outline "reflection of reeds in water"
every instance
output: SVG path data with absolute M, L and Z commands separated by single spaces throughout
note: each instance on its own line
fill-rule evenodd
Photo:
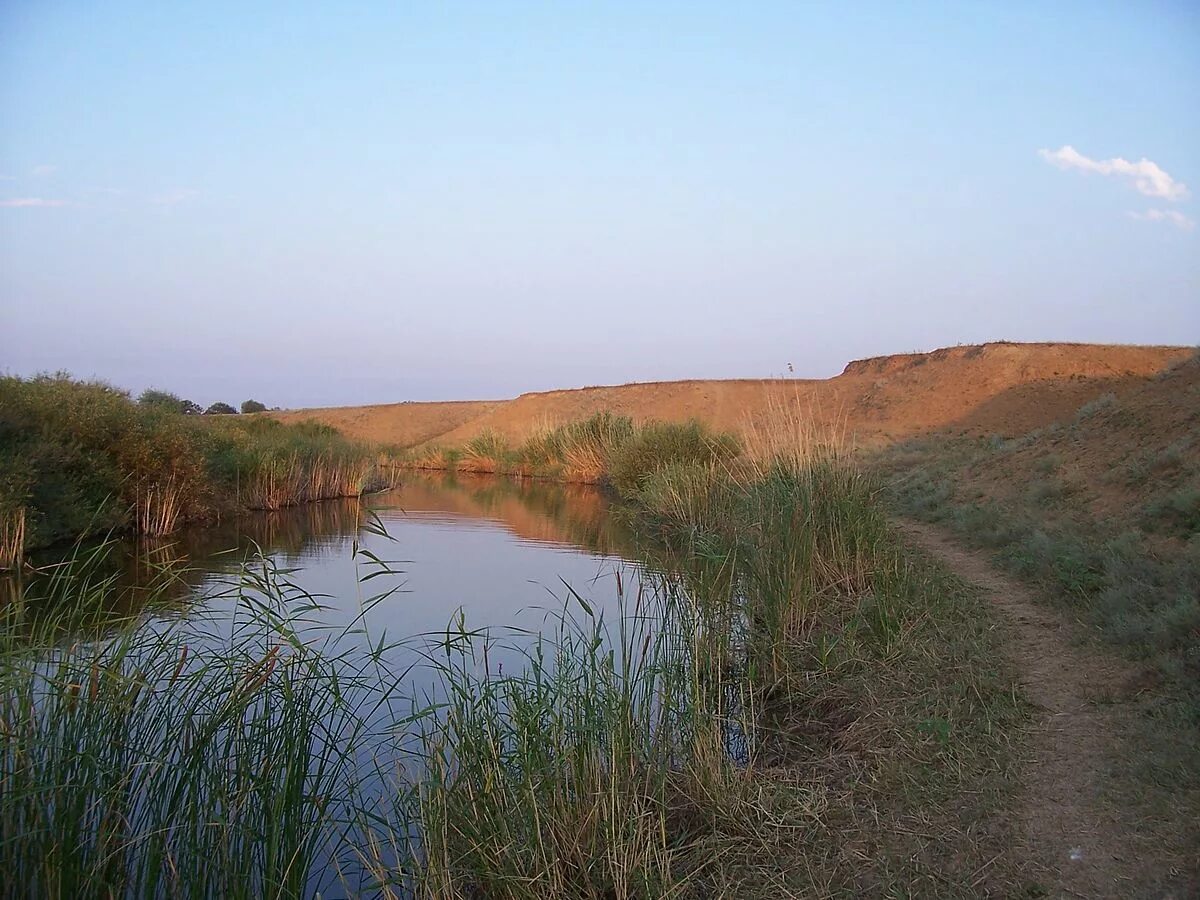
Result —
M 404 484 L 400 502 L 407 510 L 422 508 L 498 520 L 519 538 L 532 541 L 574 545 L 590 552 L 633 559 L 640 555 L 632 535 L 621 518 L 613 516 L 610 502 L 601 491 L 590 485 L 521 478 L 496 477 L 475 473 L 450 476 L 410 476 Z
M 7 569 L 16 566 L 22 557 L 25 538 L 25 529 L 26 511 L 23 507 L 12 511 L 0 513 L 0 569 Z
M 363 503 L 356 499 L 335 499 L 325 502 L 308 504 L 284 511 L 278 511 L 251 516 L 240 523 L 243 537 L 251 539 L 262 550 L 290 561 L 322 555 L 319 551 L 323 549 L 338 553 L 344 552 L 344 539 L 352 537 L 358 533 L 362 520 Z

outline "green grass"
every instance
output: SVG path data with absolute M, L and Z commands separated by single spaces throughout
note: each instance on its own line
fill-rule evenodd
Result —
M 1195 536 L 1200 525 L 1196 489 L 1188 485 L 1197 473 L 1183 466 L 1176 473 L 1176 480 L 1141 487 L 1142 506 L 1103 520 L 1074 505 L 1078 490 L 1058 480 L 1032 477 L 1028 487 L 1005 500 L 981 495 L 972 488 L 972 476 L 1010 452 L 978 441 L 912 442 L 881 457 L 878 464 L 891 473 L 887 485 L 888 497 L 897 511 L 944 526 L 972 546 L 990 551 L 1000 565 L 1037 587 L 1050 603 L 1066 607 L 1072 614 L 1095 628 L 1099 635 L 1166 679 L 1169 694 L 1183 703 L 1191 727 L 1200 727 L 1200 658 L 1196 654 L 1195 636 L 1200 630 L 1200 543 Z
M 1119 731 L 1103 801 L 1129 811 L 1175 847 L 1196 839 L 1185 811 L 1200 803 L 1200 559 L 1195 485 L 1200 474 L 1195 455 L 1179 442 L 1131 461 L 1128 469 L 1115 468 L 1103 484 L 1135 493 L 1103 516 L 1089 510 L 1092 485 L 1069 491 L 1048 491 L 1029 450 L 1040 445 L 1040 434 L 1001 443 L 943 439 L 914 442 L 886 451 L 873 461 L 886 475 L 885 499 L 897 513 L 937 524 L 968 545 L 989 552 L 997 564 L 1033 587 L 1038 597 L 1080 624 L 1075 634 L 1097 654 L 1114 650 L 1126 657 L 1130 673 L 1114 701 L 1121 704 L 1128 727 Z M 982 478 L 1001 466 L 1009 475 L 1004 493 Z M 1087 414 L 1059 431 L 1058 437 L 1070 441 Z M 1122 413 L 1113 403 L 1104 403 L 1105 416 Z
M 356 675 L 348 660 L 326 654 L 294 630 L 313 603 L 266 560 L 260 560 L 230 587 L 240 611 L 230 630 L 178 618 L 150 626 L 96 632 L 95 612 L 115 582 L 92 577 L 104 548 L 60 571 L 35 595 L 5 606 L 0 617 L 0 863 L 9 896 L 107 897 L 122 896 L 294 897 L 306 895 L 336 848 L 337 799 L 352 781 L 350 766 L 363 721 L 351 702 Z M 173 575 L 164 571 L 163 591 Z
M 540 430 L 514 445 L 492 430 L 484 431 L 460 447 L 435 447 L 408 454 L 402 458 L 411 467 L 547 478 L 562 481 L 603 484 L 613 488 L 620 497 L 629 498 L 637 493 L 643 481 L 660 469 L 672 466 L 728 461 L 738 456 L 741 448 L 734 436 L 715 433 L 700 423 L 635 422 L 629 418 L 604 412 L 560 426 Z
M 448 703 L 438 716 L 419 719 L 418 752 L 426 763 L 415 786 L 403 791 L 372 846 L 384 847 L 413 820 L 425 838 L 406 869 L 424 897 L 530 897 L 971 895 L 984 884 L 1003 893 L 1025 883 L 1020 860 L 1003 859 L 981 880 L 979 871 L 1011 842 L 1004 814 L 1012 742 L 1019 742 L 1024 713 L 1000 657 L 994 625 L 971 591 L 903 551 L 874 499 L 875 486 L 842 457 L 815 457 L 805 463 L 673 459 L 652 453 L 653 467 L 624 484 L 631 517 L 664 568 L 683 579 L 631 599 L 614 622 L 581 602 L 527 653 L 524 667 L 501 675 L 488 662 L 489 635 L 470 635 L 463 624 L 431 657 Z M 380 859 L 403 857 L 405 848 L 393 845 Z M 979 816 L 991 817 L 987 835 L 976 830 Z
M 640 464 L 623 483 L 630 523 L 641 531 L 644 550 L 671 576 L 622 583 L 617 608 L 599 609 L 574 595 L 540 635 L 475 630 L 459 619 L 443 635 L 409 643 L 423 661 L 415 670 L 399 665 L 381 637 L 361 634 L 353 651 L 307 639 L 320 607 L 265 561 L 255 560 L 233 587 L 243 623 L 216 644 L 184 617 L 98 634 L 87 618 L 111 585 L 70 569 L 56 584 L 57 602 L 6 606 L 0 650 L 0 868 L 34 895 L 296 896 L 310 894 L 321 875 L 347 879 L 344 890 L 388 896 L 456 897 L 965 896 L 985 890 L 1012 895 L 1025 883 L 1005 816 L 1013 741 L 1019 742 L 1024 716 L 987 610 L 966 587 L 903 550 L 887 525 L 873 482 L 839 455 L 743 460 L 698 429 L 637 431 L 611 419 L 588 427 L 614 460 L 625 446 Z
M 133 402 L 125 393 L 101 383 L 76 381 L 58 374 L 27 379 L 0 377 L 0 567 L 14 564 L 26 551 L 85 536 L 127 530 L 150 535 L 168 534 L 185 522 L 209 520 L 247 508 L 275 508 L 315 499 L 356 495 L 387 480 L 388 473 L 378 467 L 378 453 L 346 440 L 330 428 L 312 423 L 287 426 L 267 418 L 191 416 Z

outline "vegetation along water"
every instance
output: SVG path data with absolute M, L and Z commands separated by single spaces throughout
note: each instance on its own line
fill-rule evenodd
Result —
M 167 560 L 141 580 L 139 606 L 112 602 L 126 581 L 108 565 L 112 544 L 80 544 L 71 559 L 26 584 L 4 605 L 0 675 L 3 720 L 0 860 L 9 895 L 396 896 L 612 897 L 884 893 L 896 884 L 967 890 L 1011 836 L 975 828 L 976 816 L 1005 802 L 1007 770 L 1024 711 L 996 650 L 990 614 L 964 585 L 919 559 L 902 555 L 866 476 L 835 444 L 814 439 L 786 420 L 740 444 L 696 425 L 644 424 L 605 415 L 537 438 L 543 466 L 575 466 L 609 487 L 629 569 L 615 571 L 603 599 L 567 583 L 538 627 L 482 627 L 445 607 L 448 625 L 416 635 L 376 628 L 373 612 L 404 600 L 403 563 L 390 561 L 382 518 L 356 511 L 349 552 L 360 578 L 352 605 L 310 588 L 286 559 L 261 546 L 223 577 L 209 578 L 207 599 L 178 612 L 166 599 L 183 574 Z M 92 396 L 107 404 L 82 433 L 118 414 L 145 428 L 120 396 L 51 379 L 19 389 Z M 153 420 L 185 449 L 246 446 L 223 423 L 201 439 L 195 422 Z M 1005 863 L 984 870 L 991 883 L 1022 877 Z

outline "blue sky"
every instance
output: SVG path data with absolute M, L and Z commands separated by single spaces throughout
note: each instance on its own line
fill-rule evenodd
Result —
M 511 396 L 522 391 L 649 379 L 768 376 L 784 372 L 827 377 L 853 357 L 996 339 L 1200 344 L 1200 15 L 1189 3 L 819 4 L 349 4 L 301 5 L 62 3 L 44 1 L 0 6 L 0 368 L 18 375 L 61 368 L 138 390 L 153 384 L 206 403 L 254 396 L 278 406 Z

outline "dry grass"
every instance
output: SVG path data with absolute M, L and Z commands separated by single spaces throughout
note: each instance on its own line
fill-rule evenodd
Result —
M 845 460 L 854 454 L 855 447 L 848 429 L 848 418 L 844 410 L 829 414 L 815 402 L 797 391 L 793 397 L 787 398 L 777 392 L 771 393 L 764 404 L 765 412 L 746 416 L 741 431 L 745 459 L 751 463 L 753 472 L 761 474 L 772 466 L 785 465 L 800 469 L 818 460 Z
M 22 559 L 25 542 L 25 529 L 26 511 L 24 506 L 11 511 L 0 513 L 0 570 L 8 569 L 16 567 Z

